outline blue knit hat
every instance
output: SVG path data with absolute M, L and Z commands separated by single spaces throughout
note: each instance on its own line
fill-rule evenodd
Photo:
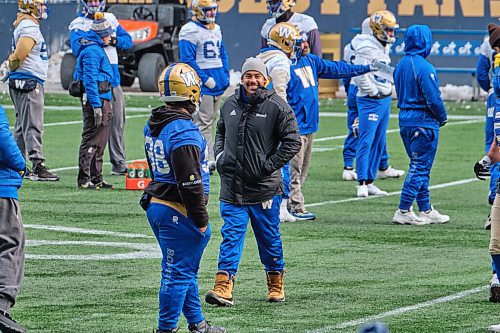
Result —
M 113 31 L 113 30 L 110 23 L 104 18 L 104 14 L 99 12 L 95 14 L 94 19 L 92 26 L 92 30 L 96 32 L 101 38 L 107 37 L 112 35 Z

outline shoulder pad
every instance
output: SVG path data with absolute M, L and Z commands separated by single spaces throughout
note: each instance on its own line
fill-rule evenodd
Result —
M 261 37 L 265 39 L 267 39 L 268 35 L 269 32 L 272 27 L 273 26 L 274 26 L 276 21 L 275 18 L 268 18 L 264 23 L 261 29 Z

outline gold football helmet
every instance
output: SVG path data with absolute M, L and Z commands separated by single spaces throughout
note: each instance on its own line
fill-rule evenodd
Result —
M 28 14 L 39 20 L 44 20 L 48 18 L 48 13 L 47 4 L 46 0 L 18 0 L 18 7 L 20 12 L 23 13 Z
M 266 0 L 268 13 L 269 12 L 274 18 L 276 18 L 280 17 L 283 13 L 289 10 L 293 7 L 295 6 L 295 0 Z
M 385 10 L 380 10 L 374 12 L 370 17 L 370 28 L 373 32 L 374 36 L 381 41 L 393 44 L 395 41 L 394 32 L 399 26 L 394 15 L 391 11 Z M 389 33 L 392 32 L 392 35 Z
M 290 60 L 298 59 L 302 52 L 302 44 L 303 40 L 300 31 L 292 24 L 287 22 L 283 22 L 275 25 L 269 30 L 267 44 L 273 46 L 283 51 L 289 55 Z
M 197 20 L 205 24 L 209 24 L 214 23 L 217 13 L 218 5 L 216 0 L 193 0 L 191 8 L 193 13 Z M 215 10 L 214 16 L 207 16 L 207 12 L 210 10 Z
M 177 102 L 188 101 L 198 107 L 199 106 L 201 91 L 201 81 L 198 75 L 194 69 L 185 63 L 172 63 L 162 71 L 158 79 L 158 84 L 160 95 L 160 100 L 168 103 L 171 102 Z

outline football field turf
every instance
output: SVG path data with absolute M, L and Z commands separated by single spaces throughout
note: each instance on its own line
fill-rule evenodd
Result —
M 255 240 L 250 227 L 234 291 L 235 307 L 218 308 L 202 304 L 207 321 L 226 327 L 230 333 L 261 332 L 355 332 L 363 322 L 381 320 L 388 324 L 392 332 L 410 333 L 447 332 L 486 332 L 489 325 L 500 323 L 499 305 L 488 302 L 487 284 L 491 276 L 488 250 L 489 234 L 483 227 L 489 208 L 486 202 L 488 183 L 476 181 L 471 167 L 484 153 L 484 103 L 447 103 L 448 113 L 454 117 L 441 131 L 438 153 L 431 175 L 431 197 L 433 205 L 441 212 L 452 217 L 447 225 L 407 226 L 392 225 L 391 220 L 398 203 L 403 179 L 376 181 L 377 186 L 391 194 L 386 198 L 355 199 L 355 183 L 342 181 L 342 149 L 346 117 L 342 101 L 323 102 L 320 130 L 316 135 L 312 165 L 304 190 L 308 209 L 317 215 L 317 220 L 281 225 L 286 265 L 286 303 L 267 304 L 265 273 L 259 260 Z M 46 101 L 44 150 L 48 166 L 61 176 L 61 181 L 54 183 L 25 182 L 20 192 L 21 206 L 27 241 L 25 284 L 13 312 L 13 317 L 33 332 L 151 332 L 157 321 L 157 295 L 160 278 L 160 255 L 144 212 L 137 203 L 141 192 L 124 190 L 124 177 L 109 176 L 109 163 L 105 165 L 104 178 L 117 186 L 116 190 L 86 191 L 76 189 L 78 151 L 81 135 L 81 112 L 76 101 L 63 95 L 48 95 Z M 213 235 L 203 257 L 199 274 L 201 298 L 212 286 L 216 268 L 222 221 L 218 211 L 219 178 L 215 174 L 211 179 L 211 194 L 209 206 Z M 126 125 L 127 159 L 144 159 L 142 129 L 148 116 L 144 109 L 159 105 L 156 98 L 126 95 L 129 118 Z M 397 128 L 397 119 L 392 118 L 387 135 L 390 165 L 407 171 L 408 161 Z M 0 103 L 6 105 L 11 126 L 15 120 L 8 95 L 0 95 Z M 186 320 L 180 317 L 180 332 L 187 332 Z M 106 151 L 105 162 L 110 161 Z

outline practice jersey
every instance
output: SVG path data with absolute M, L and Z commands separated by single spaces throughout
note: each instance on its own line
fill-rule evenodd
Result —
M 355 55 L 354 64 L 361 65 L 368 65 L 376 61 L 389 65 L 391 61 L 389 54 L 390 48 L 390 44 L 384 46 L 372 35 L 360 34 L 362 35 L 358 35 L 360 40 L 358 45 L 354 46 L 355 50 Z M 371 72 L 364 75 L 353 78 L 354 83 L 358 86 L 358 91 L 357 96 L 363 97 L 368 95 L 373 96 L 379 93 L 384 95 L 388 95 L 392 93 L 392 88 L 393 84 L 387 80 L 377 76 L 376 73 Z
M 145 148 L 147 152 L 148 160 L 151 166 L 154 176 L 154 181 L 177 185 L 174 172 L 172 168 L 171 153 L 175 150 L 182 146 L 189 145 L 197 146 L 200 150 L 200 164 L 204 193 L 208 196 L 210 188 L 208 161 L 207 157 L 208 153 L 206 143 L 201 133 L 191 120 L 177 119 L 167 124 L 161 131 L 158 137 L 153 137 L 148 124 L 144 127 L 145 144 Z
M 46 43 L 40 29 L 39 25 L 30 19 L 23 19 L 14 30 L 12 39 L 11 52 L 15 51 L 17 43 L 21 37 L 28 37 L 34 40 L 35 44 L 28 56 L 15 71 L 9 73 L 9 77 L 12 79 L 20 79 L 35 78 L 39 83 L 43 84 L 47 78 L 48 68 L 48 56 Z
M 261 49 L 261 51 L 256 57 L 260 59 L 265 63 L 271 82 L 269 88 L 274 88 L 276 94 L 286 101 L 287 101 L 287 89 L 288 83 L 290 79 L 290 61 L 284 52 L 274 47 L 270 47 Z
M 186 63 L 196 70 L 203 84 L 211 77 L 215 80 L 216 86 L 214 89 L 210 89 L 204 85 L 202 87 L 202 94 L 211 95 L 218 95 L 222 94 L 229 84 L 229 65 L 227 55 L 222 38 L 222 32 L 220 27 L 217 23 L 211 30 L 199 22 L 191 21 L 183 26 L 180 31 L 179 40 L 180 57 L 182 62 Z

